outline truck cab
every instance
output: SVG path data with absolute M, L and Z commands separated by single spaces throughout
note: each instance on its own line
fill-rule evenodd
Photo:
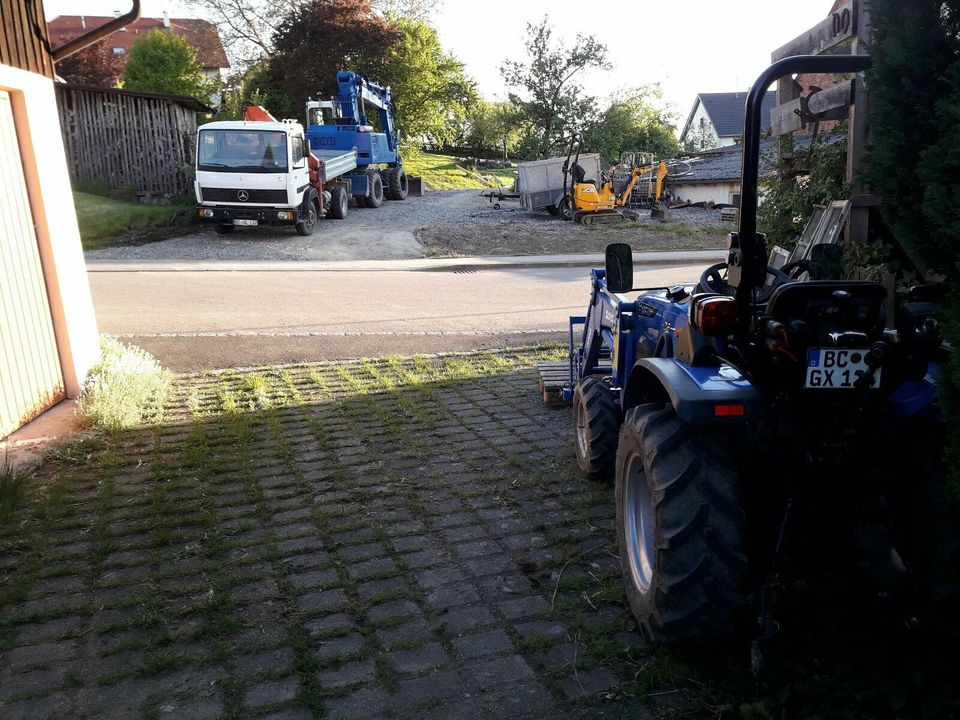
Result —
M 195 191 L 198 204 L 198 217 L 203 222 L 216 224 L 220 232 L 231 232 L 236 226 L 289 225 L 312 224 L 319 216 L 321 206 L 317 199 L 317 192 L 311 183 L 307 148 L 303 126 L 297 121 L 221 121 L 204 124 L 198 130 L 197 142 Z

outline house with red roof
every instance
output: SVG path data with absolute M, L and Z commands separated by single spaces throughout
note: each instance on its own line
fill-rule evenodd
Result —
M 137 39 L 154 30 L 160 30 L 178 35 L 197 51 L 197 56 L 206 77 L 213 79 L 220 79 L 230 66 L 217 29 L 213 24 L 205 20 L 193 18 L 170 18 L 165 11 L 162 18 L 140 18 L 101 41 L 110 47 L 115 55 L 126 56 Z M 55 48 L 74 38 L 112 21 L 115 17 L 75 15 L 61 15 L 47 22 L 51 45 Z

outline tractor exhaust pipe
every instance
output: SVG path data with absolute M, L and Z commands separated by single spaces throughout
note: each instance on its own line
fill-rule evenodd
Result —
M 743 308 L 749 306 L 753 289 L 763 284 L 766 272 L 766 249 L 757 236 L 758 177 L 759 172 L 762 101 L 770 85 L 787 74 L 810 73 L 852 73 L 863 72 L 872 66 L 872 59 L 866 55 L 821 55 L 817 56 L 797 56 L 785 58 L 775 63 L 763 72 L 751 88 L 746 99 L 743 141 L 741 185 L 741 200 L 738 231 L 732 243 L 729 265 L 732 271 L 735 265 L 739 272 L 731 272 L 731 285 L 737 287 L 737 300 Z

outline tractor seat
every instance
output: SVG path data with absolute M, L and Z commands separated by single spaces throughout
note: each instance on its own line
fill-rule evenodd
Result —
M 776 288 L 768 300 L 764 314 L 783 323 L 793 320 L 803 320 L 813 327 L 823 328 L 830 327 L 870 332 L 878 326 L 886 291 L 880 284 L 864 281 L 840 281 L 822 280 L 818 281 L 799 281 L 786 283 Z

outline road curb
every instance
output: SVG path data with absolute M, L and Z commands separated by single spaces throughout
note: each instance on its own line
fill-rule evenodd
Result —
M 383 261 L 370 260 L 358 261 L 239 261 L 233 262 L 207 261 L 172 262 L 168 261 L 87 261 L 87 272 L 106 273 L 131 272 L 300 272 L 476 272 L 484 270 L 501 270 L 525 268 L 535 269 L 571 267 L 603 267 L 604 257 L 600 254 L 577 255 L 464 257 L 460 258 L 423 258 Z M 726 250 L 711 250 L 635 253 L 633 262 L 638 266 L 660 266 L 709 264 L 725 259 Z

